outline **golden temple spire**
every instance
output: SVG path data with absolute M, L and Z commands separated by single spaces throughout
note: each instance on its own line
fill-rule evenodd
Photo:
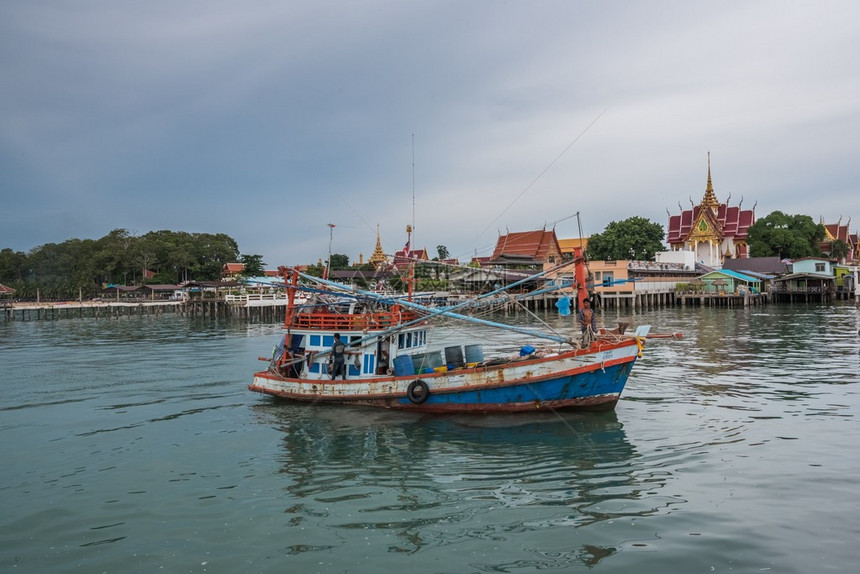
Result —
M 709 207 L 716 211 L 719 207 L 719 203 L 715 195 L 712 184 L 710 162 L 710 152 L 708 152 L 708 166 L 707 187 L 701 205 L 703 207 Z
M 372 255 L 368 261 L 378 268 L 383 265 L 387 263 L 388 260 L 382 248 L 379 228 L 379 224 L 377 224 L 377 236 L 376 245 Z

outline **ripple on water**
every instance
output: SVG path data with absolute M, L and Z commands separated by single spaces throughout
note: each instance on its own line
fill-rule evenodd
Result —
M 617 571 L 818 571 L 822 565 L 851 566 L 860 511 L 852 494 L 859 468 L 853 453 L 858 374 L 857 316 L 852 306 L 823 313 L 818 305 L 756 310 L 696 309 L 636 310 L 630 323 L 659 325 L 659 331 L 684 333 L 682 340 L 649 340 L 614 413 L 483 417 L 432 417 L 358 409 L 296 407 L 245 392 L 258 355 L 268 353 L 279 335 L 277 327 L 179 319 L 45 322 L 4 326 L 0 360 L 29 368 L 3 372 L 0 398 L 3 465 L 0 559 L 17 556 L 21 571 L 60 571 L 72 563 L 93 571 L 348 571 L 439 571 L 442 563 L 457 571 L 578 571 L 598 565 Z M 488 348 L 518 349 L 525 338 L 479 331 Z M 560 333 L 571 327 L 546 318 Z

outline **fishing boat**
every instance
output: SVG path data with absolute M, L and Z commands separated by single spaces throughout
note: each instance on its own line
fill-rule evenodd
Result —
M 461 313 L 474 303 L 514 287 L 517 283 L 451 307 L 430 308 L 407 297 L 393 297 L 353 288 L 304 274 L 294 269 L 280 268 L 289 292 L 284 336 L 270 357 L 260 357 L 269 363 L 267 368 L 255 373 L 249 390 L 280 398 L 312 404 L 341 404 L 434 413 L 494 413 L 581 409 L 612 410 L 618 401 L 637 358 L 641 355 L 649 327 L 643 325 L 633 334 L 625 334 L 625 329 L 590 331 L 583 336 L 574 320 L 575 336 L 542 332 L 520 326 L 498 323 Z M 500 356 L 485 356 L 482 342 L 431 349 L 429 343 L 436 319 L 444 317 L 508 330 L 522 335 L 523 342 L 517 351 Z M 333 380 L 332 348 L 337 338 L 345 344 L 345 375 Z M 582 255 L 577 256 L 576 267 L 577 296 L 580 303 L 587 297 Z M 306 305 L 295 304 L 298 292 L 313 293 Z M 535 347 L 536 338 L 548 343 Z

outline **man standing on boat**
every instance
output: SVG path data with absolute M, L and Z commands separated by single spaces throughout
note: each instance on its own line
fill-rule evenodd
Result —
M 579 311 L 579 320 L 582 334 L 585 335 L 590 328 L 592 334 L 596 329 L 596 323 L 594 313 L 591 307 L 589 299 L 584 299 L 582 307 Z
M 338 375 L 341 375 L 342 379 L 346 380 L 345 352 L 346 346 L 340 339 L 340 335 L 336 333 L 334 336 L 334 343 L 332 349 L 332 356 L 333 360 L 332 371 L 332 380 L 336 379 Z
M 583 348 L 589 347 L 596 338 L 596 319 L 592 308 L 589 299 L 585 298 L 582 303 L 582 307 L 579 310 L 578 314 L 582 335 L 581 344 Z

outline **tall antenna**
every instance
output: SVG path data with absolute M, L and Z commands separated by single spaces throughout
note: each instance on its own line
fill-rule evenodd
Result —
M 578 228 L 580 243 L 581 246 L 582 244 L 582 239 L 583 237 L 581 220 L 579 211 L 578 210 L 575 214 L 575 215 L 577 219 Z
M 328 280 L 329 274 L 330 276 L 332 253 L 333 229 L 337 226 L 332 223 L 328 223 L 328 227 L 330 228 L 330 237 L 328 253 L 328 259 L 327 264 L 324 270 L 324 278 Z
M 415 153 L 414 136 L 414 132 L 412 135 L 412 229 L 415 230 Z

